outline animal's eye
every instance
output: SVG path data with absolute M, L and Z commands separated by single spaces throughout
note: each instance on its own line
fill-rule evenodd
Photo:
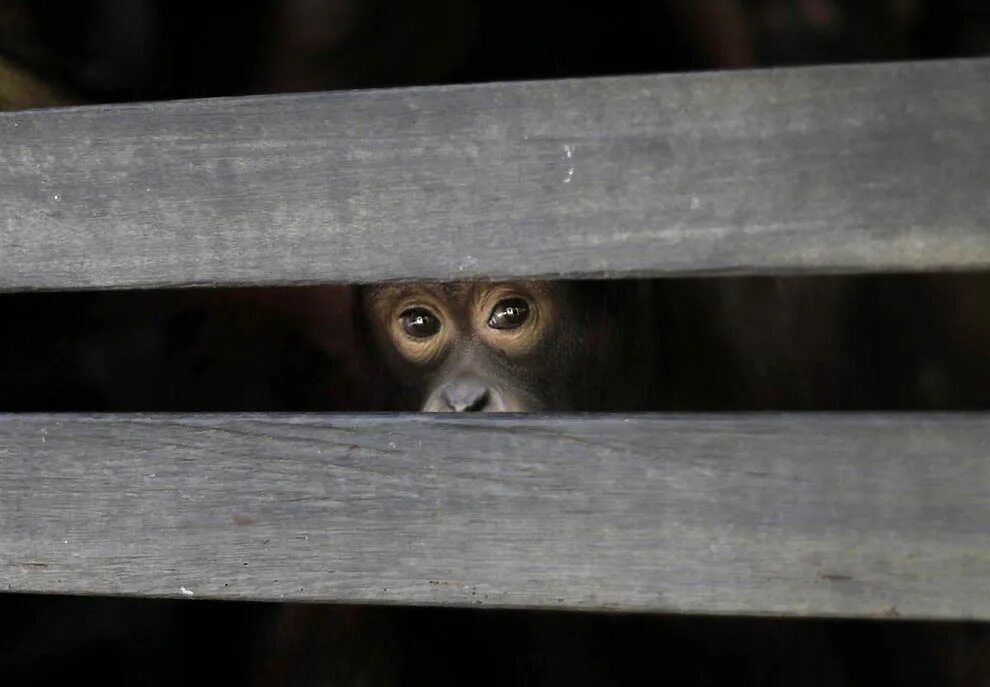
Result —
M 488 327 L 499 330 L 516 328 L 524 324 L 528 318 L 530 309 L 529 304 L 523 298 L 509 298 L 500 301 L 495 305 L 488 319 Z
M 416 338 L 429 338 L 437 334 L 441 328 L 441 323 L 439 318 L 426 308 L 420 307 L 413 307 L 402 312 L 399 319 L 404 332 L 411 337 Z

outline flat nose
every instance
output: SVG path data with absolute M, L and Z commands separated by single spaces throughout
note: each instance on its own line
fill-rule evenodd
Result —
M 457 380 L 449 383 L 442 389 L 441 394 L 442 399 L 450 409 L 456 412 L 477 412 L 484 411 L 487 407 L 491 398 L 491 391 L 485 384 L 472 380 Z

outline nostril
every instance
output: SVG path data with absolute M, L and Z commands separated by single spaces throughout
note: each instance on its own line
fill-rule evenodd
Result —
M 464 409 L 466 412 L 478 412 L 484 410 L 487 405 L 489 397 L 489 390 L 485 387 L 473 402 Z
M 474 412 L 483 411 L 486 407 L 490 398 L 489 389 L 484 385 L 472 383 L 454 383 L 445 388 L 442 393 L 442 397 L 449 409 L 458 412 Z

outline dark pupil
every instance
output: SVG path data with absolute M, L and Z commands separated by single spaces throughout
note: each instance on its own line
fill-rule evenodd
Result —
M 518 298 L 512 298 L 503 300 L 497 303 L 491 313 L 488 324 L 491 328 L 498 329 L 512 329 L 520 326 L 527 320 L 529 312 L 529 305 L 524 299 Z
M 408 335 L 417 338 L 427 338 L 436 334 L 440 329 L 440 321 L 435 315 L 425 308 L 412 308 L 403 312 L 400 317 L 401 323 L 404 330 Z

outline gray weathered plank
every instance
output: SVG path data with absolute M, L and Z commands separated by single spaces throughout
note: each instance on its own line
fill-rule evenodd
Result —
M 0 590 L 205 597 L 466 604 L 604 609 L 990 619 L 990 415 L 834 415 L 507 417 L 275 415 L 166 415 L 6 415 L 0 421 Z
M 27 289 L 378 281 L 387 279 L 982 268 L 990 266 L 990 59 L 459 86 L 75 108 L 0 114 L 0 290 Z

